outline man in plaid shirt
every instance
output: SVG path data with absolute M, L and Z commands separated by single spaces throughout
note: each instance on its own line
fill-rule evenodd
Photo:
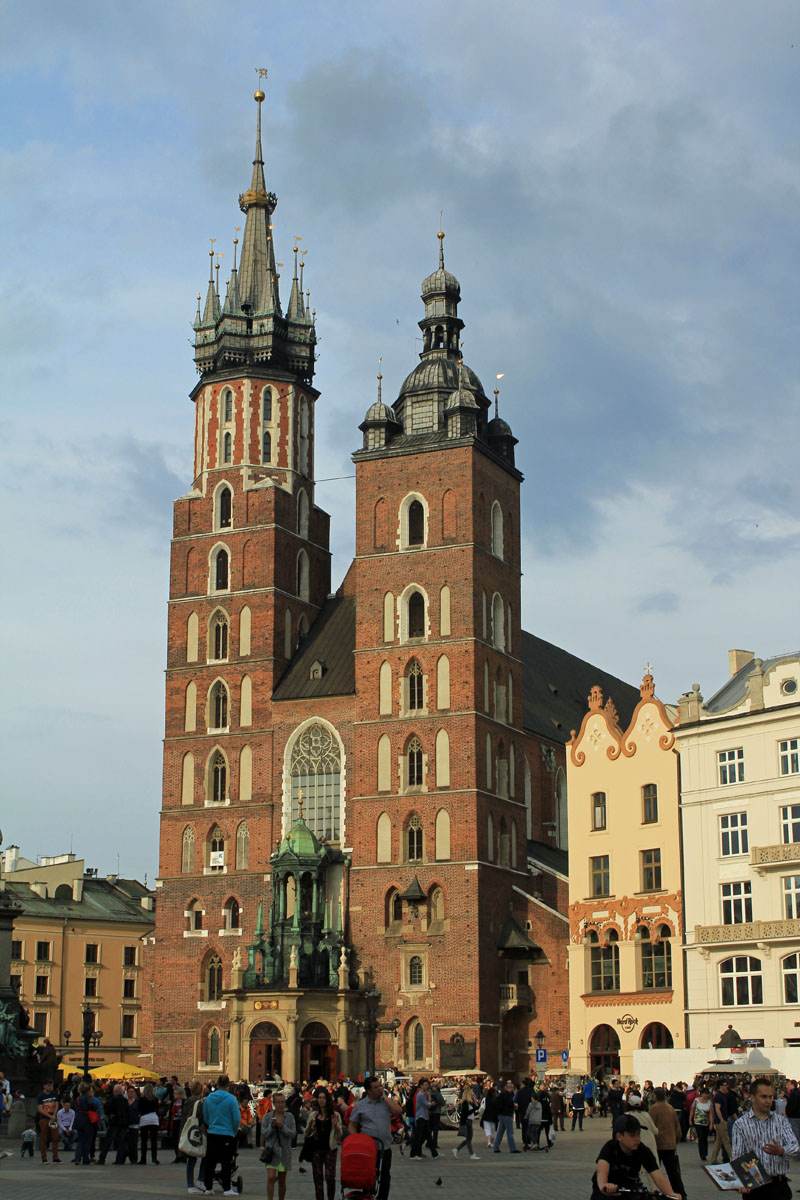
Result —
M 733 1123 L 732 1158 L 755 1152 L 761 1157 L 766 1171 L 772 1177 L 769 1182 L 749 1193 L 758 1200 L 791 1200 L 792 1192 L 786 1176 L 790 1165 L 789 1158 L 800 1158 L 800 1147 L 787 1118 L 772 1111 L 775 1093 L 774 1084 L 766 1078 L 755 1078 L 750 1085 L 751 1110 Z

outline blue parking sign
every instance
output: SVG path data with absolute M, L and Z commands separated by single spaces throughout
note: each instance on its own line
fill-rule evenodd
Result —
M 547 1053 L 546 1049 L 542 1048 L 537 1048 L 535 1054 L 536 1055 L 535 1060 L 537 1064 L 546 1064 L 547 1060 Z

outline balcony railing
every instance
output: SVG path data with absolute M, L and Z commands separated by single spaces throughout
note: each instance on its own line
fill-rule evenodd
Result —
M 800 863 L 800 843 L 784 843 L 774 845 L 751 848 L 751 865 L 755 867 L 768 868 L 773 866 L 778 867 L 787 863 Z
M 526 1007 L 533 1004 L 533 994 L 530 986 L 523 984 L 500 984 L 500 1007 L 502 1015 L 518 1005 Z
M 770 921 L 758 921 L 743 923 L 707 926 L 695 926 L 695 942 L 700 944 L 719 943 L 732 943 L 800 938 L 800 919 L 785 919 Z

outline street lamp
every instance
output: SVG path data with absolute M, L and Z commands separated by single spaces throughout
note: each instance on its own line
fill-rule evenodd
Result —
M 95 1029 L 95 1012 L 87 1006 L 82 1012 L 82 1039 L 84 1047 L 84 1078 L 89 1080 L 89 1051 L 90 1045 L 98 1047 L 103 1035 L 101 1031 Z
M 392 1032 L 396 1035 L 401 1023 L 399 1019 L 394 1019 L 390 1022 L 377 1022 L 377 1008 L 382 996 L 373 984 L 365 995 L 368 1006 L 367 1019 L 357 1018 L 353 1020 L 354 1027 L 367 1034 L 367 1075 L 372 1076 L 375 1072 L 375 1048 L 377 1032 Z
M 535 1041 L 537 1049 L 542 1049 L 546 1036 L 543 1031 L 539 1030 L 535 1035 Z

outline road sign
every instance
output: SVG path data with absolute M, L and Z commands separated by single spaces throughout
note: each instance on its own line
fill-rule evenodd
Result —
M 542 1048 L 537 1048 L 535 1054 L 535 1060 L 537 1064 L 546 1064 L 547 1060 L 547 1053 L 546 1049 Z
M 569 1051 L 565 1050 L 561 1053 L 562 1064 L 567 1065 L 569 1060 Z

